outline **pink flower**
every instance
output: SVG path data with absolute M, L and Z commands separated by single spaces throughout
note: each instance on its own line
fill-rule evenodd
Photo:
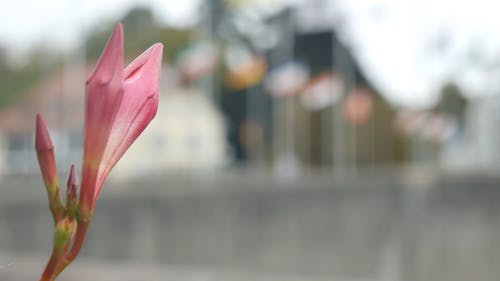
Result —
M 86 82 L 86 97 L 82 178 L 79 197 L 77 193 L 78 185 L 76 177 L 76 168 L 72 164 L 67 184 L 66 205 L 62 204 L 54 154 L 54 148 L 44 121 L 41 116 L 37 114 L 35 147 L 49 199 L 49 206 L 55 222 L 54 247 L 50 258 L 40 280 L 53 280 L 76 258 L 83 244 L 91 218 L 96 199 L 109 172 L 155 116 L 158 108 L 159 86 L 163 46 L 159 43 L 153 45 L 133 61 L 130 65 L 123 69 L 123 25 L 118 24 L 107 44 L 95 69 Z
M 85 215 L 91 216 L 93 207 L 105 179 L 112 168 L 155 116 L 158 108 L 159 86 L 163 45 L 156 43 L 139 56 L 123 70 L 123 30 L 122 25 L 118 24 L 107 44 L 95 69 L 86 82 L 86 98 L 84 140 L 84 150 L 80 199 L 80 211 Z

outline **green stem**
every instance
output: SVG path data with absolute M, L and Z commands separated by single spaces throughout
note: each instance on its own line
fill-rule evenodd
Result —
M 56 278 L 62 270 L 58 270 L 61 266 L 61 264 L 65 263 L 67 258 L 68 252 L 68 248 L 72 241 L 76 241 L 76 235 L 75 228 L 78 229 L 78 224 L 72 219 L 68 216 L 67 216 L 57 222 L 55 227 L 54 234 L 53 247 L 51 255 L 47 264 L 42 274 L 40 281 L 52 281 L 56 279 Z
M 75 235 L 73 244 L 70 251 L 66 255 L 58 264 L 55 270 L 55 276 L 57 276 L 76 258 L 80 251 L 84 241 L 88 227 L 89 221 L 83 221 L 79 220 L 77 226 L 76 234 Z
M 48 189 L 49 208 L 52 214 L 54 220 L 54 224 L 57 224 L 62 218 L 64 214 L 64 208 L 61 199 L 59 186 L 53 191 L 49 191 Z

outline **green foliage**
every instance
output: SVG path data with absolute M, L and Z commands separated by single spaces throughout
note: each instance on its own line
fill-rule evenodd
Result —
M 39 64 L 35 61 L 31 59 L 31 62 L 22 68 L 17 70 L 13 70 L 8 68 L 4 68 L 0 70 L 0 109 L 4 108 L 13 102 L 20 97 L 22 93 L 28 90 L 38 79 L 42 77 L 45 67 Z
M 160 42 L 165 45 L 164 52 L 164 61 L 172 61 L 179 52 L 188 46 L 193 30 L 184 30 L 162 27 L 156 22 L 152 13 L 149 9 L 139 7 L 131 10 L 121 21 L 124 25 L 125 47 L 125 63 L 131 62 L 127 59 L 135 57 L 156 42 Z M 51 70 L 57 65 L 63 63 L 53 50 L 36 50 L 30 57 L 26 65 L 18 69 L 11 69 L 6 62 L 6 55 L 0 46 L 0 110 L 18 99 L 45 75 L 50 74 Z M 87 38 L 84 42 L 87 61 L 97 60 L 99 57 L 116 23 L 114 22 L 107 22 L 95 27 L 89 34 Z
M 156 22 L 152 13 L 149 9 L 137 7 L 131 10 L 121 21 L 124 25 L 125 47 L 125 57 L 133 57 L 142 52 L 154 43 L 159 42 L 165 44 L 164 58 L 170 62 L 175 56 L 178 53 L 188 45 L 192 32 L 191 30 L 182 30 L 162 27 Z M 102 51 L 103 46 L 105 45 L 111 33 L 115 23 L 102 24 L 100 29 L 92 31 L 85 44 L 87 58 L 92 59 L 98 59 Z

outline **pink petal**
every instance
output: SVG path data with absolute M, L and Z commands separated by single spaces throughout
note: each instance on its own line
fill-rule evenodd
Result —
M 84 151 L 82 171 L 82 179 L 80 201 L 90 205 L 94 193 L 96 180 L 99 167 L 113 123 L 124 93 L 123 84 L 123 29 L 121 24 L 117 24 L 113 33 L 107 44 L 95 69 L 88 79 L 86 83 L 85 127 L 84 132 Z
M 125 69 L 124 73 L 126 78 L 124 96 L 117 113 L 114 122 L 101 163 L 101 167 L 98 178 L 94 195 L 94 201 L 97 196 L 107 175 L 117 162 L 140 134 L 155 116 L 158 108 L 159 86 L 163 45 L 158 43 L 152 46 L 138 57 Z

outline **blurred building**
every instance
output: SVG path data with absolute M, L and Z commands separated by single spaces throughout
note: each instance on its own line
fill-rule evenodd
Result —
M 219 168 L 225 165 L 227 161 L 227 149 L 225 137 L 225 122 L 222 115 L 204 93 L 188 88 L 170 89 L 161 96 L 158 113 L 156 117 L 118 164 L 112 176 L 121 177 L 127 177 L 133 175 L 144 175 L 154 173 L 162 173 L 166 171 L 207 171 Z
M 61 173 L 73 163 L 81 164 L 84 105 L 84 84 L 87 68 L 78 64 L 69 64 L 58 68 L 34 85 L 10 106 L 0 111 L 0 174 L 38 173 L 38 165 L 34 148 L 35 112 L 41 113 L 49 128 L 55 148 L 56 158 Z M 202 92 L 186 89 L 170 89 L 164 84 L 161 89 L 168 90 L 161 94 L 158 116 L 141 136 L 141 140 L 133 145 L 120 162 L 116 176 L 135 175 L 145 172 L 175 170 L 216 168 L 225 165 L 227 150 L 225 139 L 225 121 L 211 101 Z M 165 84 L 169 79 L 163 79 Z
M 313 79 L 326 71 L 333 71 L 338 78 L 339 90 L 332 86 L 327 91 L 339 91 L 339 96 L 331 100 L 329 104 L 316 110 L 304 106 L 300 107 L 299 116 L 303 116 L 298 134 L 307 138 L 302 137 L 301 150 L 304 155 L 309 155 L 309 162 L 314 165 L 326 165 L 350 167 L 363 166 L 375 164 L 389 164 L 404 161 L 404 145 L 401 138 L 394 131 L 390 124 L 395 115 L 395 110 L 383 96 L 378 93 L 376 89 L 366 77 L 347 46 L 339 40 L 337 32 L 331 28 L 325 30 L 315 29 L 298 33 L 295 38 L 295 56 L 308 64 Z
M 404 140 L 393 130 L 392 123 L 396 111 L 368 80 L 346 44 L 340 40 L 334 24 L 340 19 L 334 14 L 328 1 L 308 1 L 301 4 L 293 4 L 271 13 L 252 14 L 252 3 L 243 1 L 232 9 L 217 1 L 207 5 L 207 26 L 212 27 L 207 31 L 220 41 L 226 59 L 221 71 L 224 77 L 236 77 L 231 58 L 237 58 L 247 75 L 240 75 L 240 79 L 227 79 L 215 82 L 220 84 L 220 106 L 228 121 L 228 141 L 232 149 L 235 160 L 242 162 L 257 163 L 269 162 L 278 166 L 334 166 L 339 167 L 399 163 L 407 156 Z M 245 62 L 263 56 L 265 57 L 265 73 L 254 71 Z M 303 68 L 304 76 L 293 71 L 288 74 L 274 75 L 293 63 Z M 276 76 L 284 76 L 270 87 L 266 84 Z M 321 77 L 331 72 L 335 78 L 333 82 Z
M 0 111 L 0 141 L 1 145 L 0 160 L 0 173 L 33 173 L 38 171 L 34 147 L 35 113 L 38 112 L 42 114 L 49 128 L 56 151 L 56 156 L 61 167 L 69 167 L 70 163 L 79 163 L 81 156 L 84 92 L 85 67 L 81 65 L 73 65 L 69 64 L 58 68 L 36 83 L 27 91 L 20 96 L 12 105 Z
M 275 47 L 268 51 L 271 71 L 293 61 L 303 64 L 310 78 L 292 94 L 273 99 L 273 126 L 272 136 L 275 142 L 275 149 L 282 150 L 275 153 L 275 157 L 279 158 L 283 155 L 292 155 L 298 162 L 307 166 L 330 166 L 337 168 L 399 163 L 405 160 L 405 141 L 393 130 L 392 123 L 396 110 L 377 90 L 367 78 L 346 44 L 340 40 L 334 24 L 335 19 L 327 19 L 325 11 L 330 6 L 324 1 L 312 1 L 286 9 L 267 20 L 280 30 L 281 39 Z M 318 17 L 311 17 L 315 10 Z

